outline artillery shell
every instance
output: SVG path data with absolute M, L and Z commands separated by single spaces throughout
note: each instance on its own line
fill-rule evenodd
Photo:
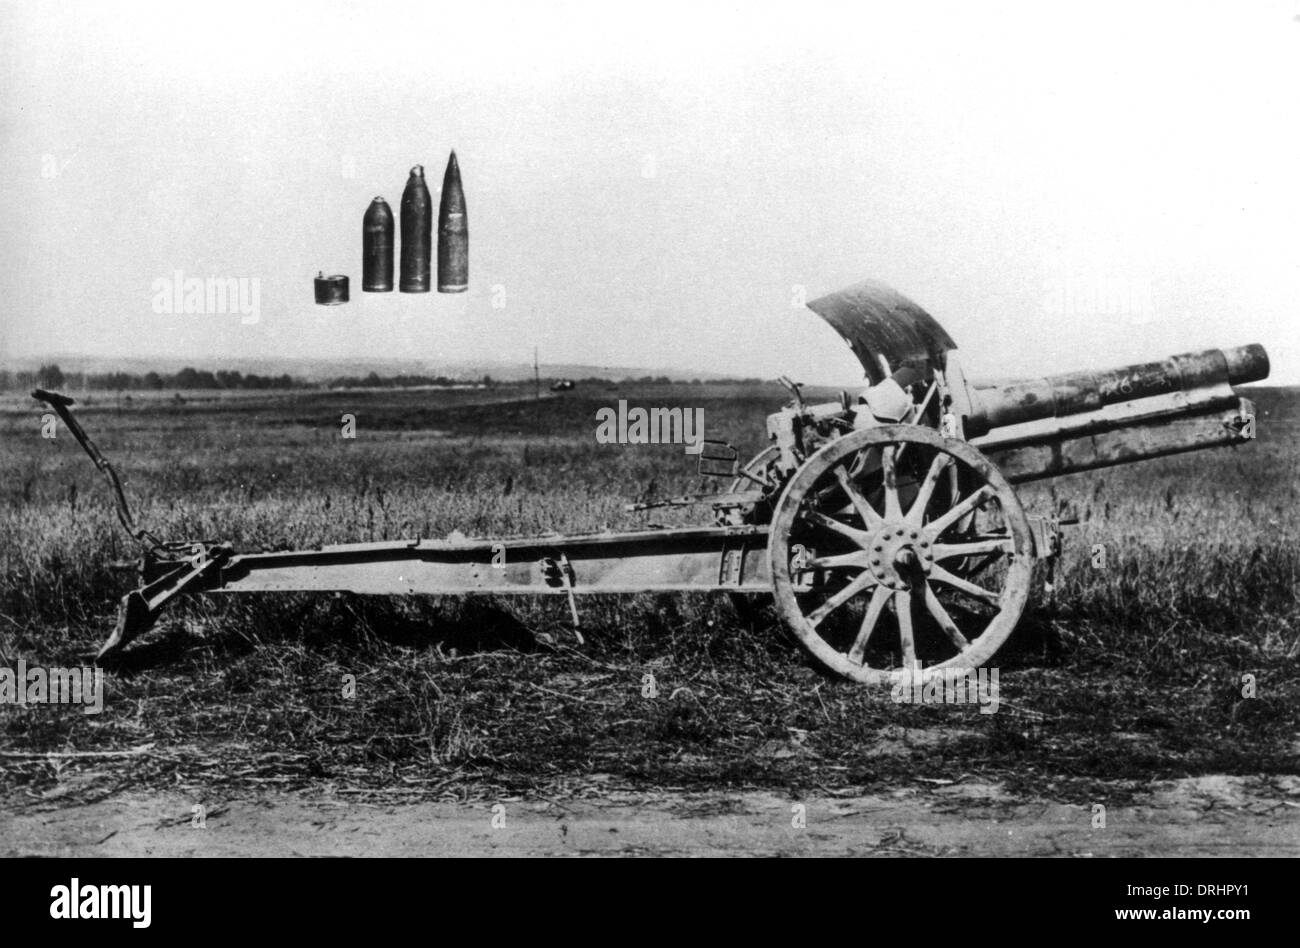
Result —
M 326 276 L 320 270 L 315 280 L 315 303 L 322 305 L 338 305 L 349 301 L 349 278 L 343 274 Z
M 420 164 L 411 169 L 410 176 L 404 190 L 401 205 L 401 268 L 399 288 L 401 292 L 429 292 L 431 280 L 432 223 L 431 197 L 424 178 L 424 169 Z
M 394 219 L 390 209 L 383 197 L 376 197 L 366 211 L 363 220 L 363 292 L 391 292 L 393 288 L 394 262 Z
M 465 198 L 457 158 L 453 149 L 445 171 L 440 203 L 438 226 L 438 291 L 442 293 L 454 293 L 467 291 L 468 285 L 468 231 Z

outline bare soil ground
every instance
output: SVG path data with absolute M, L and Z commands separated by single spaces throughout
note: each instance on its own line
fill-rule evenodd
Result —
M 1094 804 L 1106 805 L 1105 787 L 1098 800 L 1068 802 L 1027 799 L 996 783 L 970 782 L 860 796 L 813 796 L 795 801 L 770 792 L 721 793 L 643 792 L 599 788 L 599 780 L 572 799 L 402 803 L 297 794 L 245 796 L 209 805 L 200 828 L 185 794 L 127 794 L 68 808 L 53 802 L 10 809 L 0 816 L 0 856 L 557 856 L 561 855 L 770 856 L 831 855 L 874 856 L 1300 856 L 1300 778 L 1204 777 L 1152 783 L 1126 803 L 1107 807 L 1105 827 L 1094 826 Z M 804 826 L 796 826 L 797 806 L 803 806 Z M 1117 796 L 1129 797 L 1131 787 L 1116 787 Z

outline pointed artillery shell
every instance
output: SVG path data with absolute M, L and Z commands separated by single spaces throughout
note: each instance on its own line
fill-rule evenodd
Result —
M 432 219 L 431 196 L 424 179 L 423 166 L 417 165 L 412 168 L 402 197 L 401 210 L 401 259 L 400 292 L 429 292 L 431 280 Z
M 438 291 L 442 293 L 454 293 L 467 291 L 468 285 L 468 231 L 465 198 L 456 154 L 453 149 L 446 168 L 440 202 L 438 225 Z

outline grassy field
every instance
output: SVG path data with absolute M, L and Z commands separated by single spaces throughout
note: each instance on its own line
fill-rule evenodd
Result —
M 1021 491 L 1031 514 L 1071 504 L 1086 520 L 1070 532 L 1052 600 L 1039 594 L 998 658 L 1003 707 L 982 716 L 974 706 L 911 706 L 820 674 L 766 612 L 746 623 L 723 596 L 647 596 L 584 600 L 585 645 L 576 643 L 562 599 L 449 600 L 290 595 L 193 599 L 175 604 L 109 680 L 104 714 L 89 716 L 74 707 L 0 707 L 0 751 L 111 750 L 154 744 L 151 754 L 96 764 L 95 780 L 78 785 L 75 764 L 7 759 L 0 767 L 0 793 L 106 795 L 122 787 L 191 787 L 201 794 L 254 786 L 331 788 L 460 798 L 625 787 L 771 787 L 831 791 L 980 775 L 1049 796 L 1097 779 L 1300 772 L 1300 607 L 1295 599 L 1300 568 L 1300 391 L 1258 388 L 1260 439 L 1253 444 L 1061 479 Z M 779 387 L 682 386 L 581 389 L 536 403 L 497 392 L 302 392 L 206 402 L 95 401 L 80 418 L 123 475 L 138 517 L 160 536 L 228 540 L 240 548 L 288 548 L 412 536 L 505 535 L 646 525 L 624 502 L 706 488 L 679 447 L 598 445 L 594 436 L 596 408 L 616 403 L 703 406 L 707 436 L 732 440 L 745 458 L 763 446 L 763 417 L 785 401 Z M 40 437 L 41 406 L 10 398 L 0 415 L 0 664 L 84 664 L 111 628 L 117 599 L 134 580 L 115 566 L 136 553 L 117 525 L 98 475 L 66 431 L 52 441 Z M 690 513 L 653 511 L 655 522 L 692 522 Z M 342 414 L 356 415 L 356 439 L 340 438 Z M 1255 676 L 1256 698 L 1242 698 L 1244 674 Z M 1093 567 L 1092 545 L 1105 546 L 1106 568 Z M 344 697 L 344 676 L 355 676 L 355 697 Z

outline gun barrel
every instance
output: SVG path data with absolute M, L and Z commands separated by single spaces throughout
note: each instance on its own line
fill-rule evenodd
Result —
M 1026 422 L 1066 416 L 1095 410 L 1108 405 L 1161 395 L 1191 391 L 1211 386 L 1244 384 L 1265 379 L 1269 373 L 1269 359 L 1262 345 L 1253 344 L 1225 350 L 1213 349 L 1173 356 L 1160 362 L 1137 364 L 1103 372 L 1077 372 L 1015 382 L 1001 386 L 976 389 L 975 417 L 969 420 L 967 427 L 979 431 Z

